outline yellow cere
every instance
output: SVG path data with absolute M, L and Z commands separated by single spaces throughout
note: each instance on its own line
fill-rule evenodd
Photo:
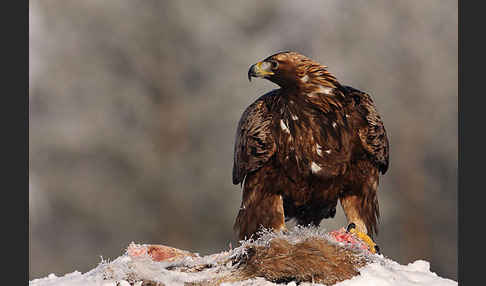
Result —
M 261 75 L 265 76 L 266 75 L 274 75 L 274 73 L 270 71 L 263 70 L 261 66 L 263 62 L 258 62 L 256 65 L 258 69 L 258 73 Z

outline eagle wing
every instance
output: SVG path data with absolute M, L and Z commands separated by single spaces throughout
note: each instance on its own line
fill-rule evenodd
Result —
M 265 94 L 248 107 L 244 112 L 238 124 L 236 135 L 234 155 L 234 161 L 232 177 L 234 184 L 242 183 L 246 176 L 248 174 L 259 169 L 272 157 L 276 150 L 275 138 L 271 131 L 272 117 L 264 100 Z
M 350 87 L 344 87 L 349 95 L 346 96 L 351 96 L 354 100 L 357 109 L 359 113 L 365 120 L 368 123 L 358 129 L 358 133 L 363 147 L 365 149 L 374 165 L 378 167 L 379 171 L 383 174 L 385 174 L 389 165 L 389 144 L 385 128 L 380 116 L 370 95 Z

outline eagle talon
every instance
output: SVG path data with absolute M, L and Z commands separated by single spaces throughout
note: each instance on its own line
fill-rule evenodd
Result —
M 351 223 L 347 226 L 346 231 L 347 232 L 349 233 L 351 230 L 356 228 L 356 227 L 355 223 Z
M 381 254 L 380 247 L 377 245 L 374 246 L 376 254 Z
M 376 254 L 381 254 L 380 249 L 380 248 L 367 234 L 360 231 L 356 229 L 356 227 L 355 223 L 350 223 L 347 227 L 345 232 L 350 233 L 355 235 L 365 243 L 368 247 L 368 249 L 371 253 Z

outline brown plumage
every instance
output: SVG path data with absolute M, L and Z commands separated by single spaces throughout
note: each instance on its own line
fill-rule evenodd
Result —
M 349 222 L 354 222 L 359 230 L 371 236 L 378 231 L 377 224 L 379 213 L 377 194 L 380 171 L 383 175 L 388 169 L 388 141 L 383 124 L 370 95 L 339 83 L 326 67 L 296 52 L 283 52 L 271 56 L 251 67 L 247 76 L 267 78 L 281 87 L 260 97 L 244 111 L 237 128 L 234 157 L 233 184 L 243 184 L 243 199 L 234 227 L 239 239 L 248 238 L 262 227 L 278 230 L 285 229 L 285 220 L 295 218 L 298 224 L 305 225 L 311 224 L 319 225 L 322 219 L 334 217 L 339 199 Z

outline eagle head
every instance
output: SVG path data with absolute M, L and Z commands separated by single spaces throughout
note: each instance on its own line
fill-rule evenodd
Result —
M 251 82 L 251 77 L 258 77 L 267 79 L 283 88 L 295 88 L 304 87 L 304 88 L 317 83 L 321 85 L 334 87 L 334 85 L 337 81 L 326 69 L 327 67 L 320 64 L 305 56 L 293 51 L 287 51 L 285 52 L 280 52 L 270 56 L 265 59 L 254 64 L 248 69 L 248 78 Z

